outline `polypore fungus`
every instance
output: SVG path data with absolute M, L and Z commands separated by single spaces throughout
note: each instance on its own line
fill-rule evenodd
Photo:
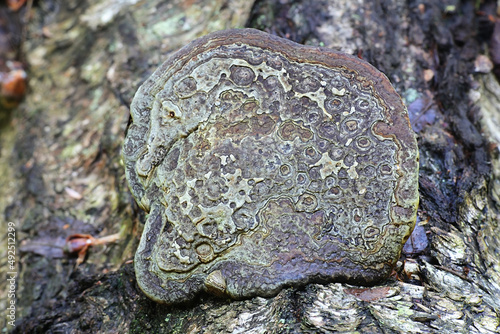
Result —
M 311 282 L 344 282 L 369 286 L 387 278 L 399 256 L 402 246 L 414 228 L 418 199 L 418 151 L 415 137 L 410 127 L 405 106 L 385 76 L 363 60 L 327 49 L 305 46 L 252 29 L 220 31 L 195 40 L 172 55 L 138 90 L 131 105 L 132 122 L 126 136 L 123 152 L 129 186 L 140 207 L 149 213 L 135 259 L 135 268 L 139 287 L 153 300 L 170 304 L 189 300 L 201 291 L 238 298 L 275 295 L 282 287 L 302 285 Z

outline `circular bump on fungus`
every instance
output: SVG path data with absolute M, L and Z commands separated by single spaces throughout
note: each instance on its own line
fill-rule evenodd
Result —
M 251 68 L 244 66 L 233 66 L 230 68 L 231 72 L 230 78 L 234 81 L 234 83 L 240 86 L 247 86 L 251 84 L 254 80 L 255 78 L 255 74 Z
M 346 282 L 351 284 L 372 285 L 388 278 L 415 223 L 418 200 L 418 147 L 408 119 L 406 108 L 386 77 L 371 65 L 355 57 L 323 48 L 305 46 L 252 29 L 217 31 L 194 41 L 171 55 L 138 90 L 131 105 L 131 123 L 122 151 L 127 180 L 132 194 L 141 207 L 149 213 L 135 258 L 135 267 L 138 284 L 145 294 L 156 301 L 169 304 L 189 301 L 201 291 L 238 299 L 256 296 L 274 296 L 284 287 L 298 286 L 313 282 Z
M 196 246 L 196 252 L 198 256 L 200 261 L 204 263 L 210 262 L 213 258 L 214 256 L 214 252 L 212 246 L 209 245 L 211 244 L 206 243 L 202 243 Z

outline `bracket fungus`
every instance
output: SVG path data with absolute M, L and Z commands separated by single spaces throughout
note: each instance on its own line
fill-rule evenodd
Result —
M 131 191 L 139 206 L 149 214 L 135 258 L 135 268 L 139 287 L 153 300 L 169 304 L 188 301 L 201 291 L 238 299 L 256 296 L 273 296 L 283 287 L 303 285 L 312 282 L 343 282 L 370 286 L 387 278 L 415 224 L 418 201 L 418 148 L 402 100 L 383 74 L 363 60 L 324 48 L 305 46 L 252 29 L 237 29 L 216 32 L 195 40 L 169 57 L 139 89 L 131 105 L 131 122 L 123 148 L 126 175 Z

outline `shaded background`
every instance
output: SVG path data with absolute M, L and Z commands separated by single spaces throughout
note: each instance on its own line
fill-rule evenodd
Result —
M 494 333 L 500 331 L 500 255 L 499 251 L 500 137 L 500 20 L 496 1 L 412 1 L 382 0 L 377 1 L 195 0 L 146 1 L 132 0 L 84 1 L 33 0 L 4 2 L 0 7 L 0 69 L 1 75 L 0 146 L 1 278 L 9 271 L 6 253 L 7 222 L 15 222 L 17 242 L 17 327 L 8 327 L 4 313 L 0 319 L 1 328 L 16 333 L 120 333 L 125 332 L 232 333 L 320 333 L 333 331 L 383 333 L 421 332 L 426 333 Z M 129 117 L 129 105 L 137 88 L 169 54 L 190 41 L 209 32 L 234 27 L 253 27 L 303 44 L 324 46 L 362 57 L 386 74 L 406 103 L 420 149 L 420 193 L 419 226 L 407 245 L 395 275 L 382 285 L 371 288 L 353 287 L 342 284 L 316 285 L 286 289 L 274 298 L 231 301 L 202 296 L 189 305 L 168 308 L 150 301 L 137 288 L 132 261 L 145 218 L 128 191 L 119 155 Z M 62 252 L 66 237 L 79 232 L 98 238 L 113 235 L 119 240 L 105 245 L 96 245 L 87 250 L 84 263 L 75 266 L 77 259 Z M 0 280 L 0 311 L 7 308 L 7 280 Z

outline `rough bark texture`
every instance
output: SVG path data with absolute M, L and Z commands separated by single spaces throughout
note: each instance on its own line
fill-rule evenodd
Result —
M 494 19 L 499 23 L 495 1 L 330 1 L 226 1 L 222 0 L 120 1 L 46 1 L 39 1 L 32 10 L 24 52 L 29 66 L 29 92 L 23 105 L 2 120 L 0 136 L 0 210 L 3 214 L 0 230 L 5 237 L 8 221 L 16 223 L 18 259 L 17 320 L 15 328 L 7 325 L 4 314 L 0 319 L 1 328 L 18 333 L 150 332 L 207 333 L 295 333 L 350 332 L 391 333 L 494 333 L 500 331 L 500 219 L 500 86 L 491 68 L 498 58 L 498 37 L 493 39 Z M 138 290 L 131 262 L 145 218 L 128 191 L 120 158 L 120 151 L 129 117 L 129 106 L 136 89 L 173 50 L 210 31 L 243 26 L 258 28 L 304 44 L 325 46 L 360 56 L 385 73 L 406 102 L 420 148 L 420 223 L 401 261 L 398 274 L 380 286 L 365 288 L 339 284 L 309 285 L 301 289 L 286 288 L 275 297 L 233 301 L 203 296 L 187 306 L 165 307 L 150 301 Z M 119 232 L 120 238 L 116 243 L 89 248 L 85 262 L 75 268 L 76 259 L 62 254 L 64 239 L 72 233 L 90 233 L 96 238 Z M 0 310 L 7 309 L 6 280 L 0 281 Z M 8 269 L 3 259 L 0 266 L 3 278 Z M 2 259 L 7 258 L 2 245 Z

